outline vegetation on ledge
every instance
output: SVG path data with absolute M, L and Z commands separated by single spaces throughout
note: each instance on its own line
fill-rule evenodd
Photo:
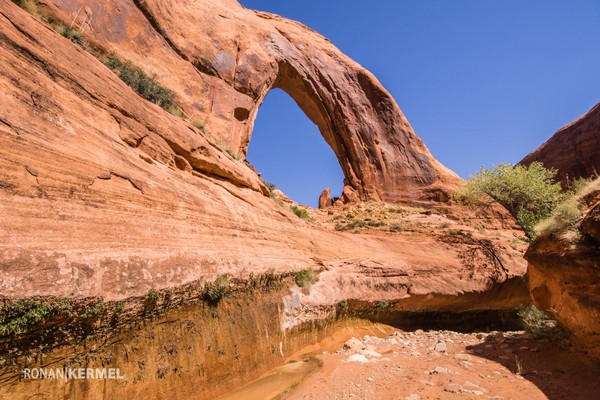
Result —
M 294 205 L 293 204 L 290 208 L 293 213 L 297 216 L 302 219 L 308 220 L 310 217 L 310 216 L 307 210 L 303 208 L 298 207 Z
M 306 292 L 308 292 L 313 284 L 319 281 L 319 274 L 311 268 L 307 268 L 296 272 L 294 279 L 297 286 L 301 288 Z

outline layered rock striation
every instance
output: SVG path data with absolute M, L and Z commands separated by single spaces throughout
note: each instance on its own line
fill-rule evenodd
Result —
M 5 0 L 0 5 L 0 296 L 39 313 L 29 326 L 1 326 L 15 335 L 0 334 L 1 357 L 11 365 L 58 365 L 70 357 L 83 366 L 97 366 L 112 359 L 129 372 L 123 382 L 22 382 L 18 371 L 5 366 L 0 372 L 0 391 L 24 398 L 44 391 L 54 398 L 112 398 L 144 395 L 169 397 L 170 389 L 185 387 L 189 394 L 202 382 L 199 398 L 213 398 L 228 388 L 216 387 L 229 379 L 232 385 L 246 382 L 318 337 L 310 332 L 338 318 L 339 304 L 350 304 L 369 318 L 375 302 L 383 301 L 390 313 L 450 312 L 457 313 L 514 309 L 527 298 L 521 278 L 526 266 L 512 241 L 514 221 L 501 210 L 469 212 L 437 201 L 458 183 L 458 178 L 435 160 L 411 128 L 392 98 L 372 75 L 337 50 L 329 41 L 302 25 L 277 16 L 249 11 L 233 1 L 58 1 L 35 4 L 50 17 L 83 32 L 87 45 L 81 46 L 55 32 L 48 23 Z M 272 87 L 284 88 L 316 124 L 337 155 L 346 176 L 345 202 L 372 200 L 419 202 L 445 224 L 482 224 L 489 236 L 453 231 L 365 235 L 342 233 L 302 219 L 274 201 L 257 173 L 243 160 L 259 105 Z M 182 116 L 173 115 L 139 96 L 99 59 L 113 54 L 140 67 L 176 93 Z M 306 292 L 294 284 L 293 274 L 306 268 L 318 272 L 320 279 Z M 72 342 L 49 335 L 41 352 L 37 343 L 45 332 L 81 326 Z M 237 296 L 218 302 L 231 285 Z M 246 334 L 236 337 L 238 323 Z M 254 305 L 263 312 L 246 312 Z M 148 353 L 160 360 L 147 360 Z
M 346 56 L 324 37 L 302 24 L 271 14 L 246 9 L 233 0 L 188 2 L 174 1 L 118 0 L 114 2 L 75 0 L 56 0 L 52 4 L 57 7 L 65 20 L 73 23 L 104 47 L 140 65 L 174 89 L 186 114 L 203 123 L 209 133 L 225 143 L 238 155 L 245 156 L 252 133 L 253 125 L 261 103 L 272 88 L 281 88 L 291 96 L 305 113 L 318 127 L 339 160 L 347 184 L 363 200 L 397 201 L 421 196 L 423 189 L 432 186 L 451 187 L 459 182 L 457 176 L 435 160 L 415 133 L 391 96 L 371 73 Z

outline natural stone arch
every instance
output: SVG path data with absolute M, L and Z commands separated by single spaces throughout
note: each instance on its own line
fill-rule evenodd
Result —
M 174 0 L 117 1 L 99 1 L 93 15 L 101 16 L 92 20 L 86 33 L 125 58 L 143 64 L 147 72 L 154 74 L 176 92 L 184 114 L 201 123 L 210 136 L 229 147 L 237 156 L 246 154 L 255 118 L 262 101 L 273 87 L 280 87 L 295 100 L 310 119 L 314 121 L 338 158 L 348 186 L 363 200 L 401 201 L 436 197 L 431 194 L 456 186 L 460 179 L 434 159 L 423 143 L 416 135 L 393 99 L 372 74 L 345 55 L 328 40 L 303 24 L 272 14 L 246 9 L 234 0 L 219 1 L 197 0 L 183 7 Z M 86 0 L 64 0 L 55 5 L 69 14 L 69 20 L 75 21 Z M 236 172 L 219 172 L 230 179 L 244 174 L 244 182 L 253 181 L 252 188 L 258 190 L 258 180 L 254 173 L 241 165 L 235 165 Z M 111 18 L 104 8 L 118 10 L 119 18 Z M 154 32 L 150 35 L 137 35 L 132 32 Z M 148 57 L 147 48 L 153 48 L 153 57 Z
M 262 102 L 271 89 L 280 88 L 292 97 L 308 118 L 317 125 L 323 137 L 335 154 L 345 176 L 345 193 L 352 197 L 352 191 L 362 200 L 381 200 L 394 202 L 421 196 L 424 188 L 436 186 L 440 181 L 453 184 L 459 179 L 433 158 L 423 143 L 416 135 L 394 100 L 372 74 L 344 55 L 328 41 L 303 25 L 268 15 L 277 28 L 278 34 L 271 34 L 266 50 L 278 62 L 258 95 L 254 108 L 249 111 L 245 134 L 241 142 L 241 152 L 245 154 L 251 137 L 254 120 Z M 307 34 L 312 39 L 306 40 Z

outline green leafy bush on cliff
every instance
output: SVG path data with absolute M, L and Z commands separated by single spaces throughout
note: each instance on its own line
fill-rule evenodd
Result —
M 229 289 L 229 278 L 225 275 L 220 275 L 213 282 L 209 282 L 205 283 L 202 294 L 204 299 L 210 303 L 216 304 L 228 293 Z
M 311 268 L 307 268 L 296 272 L 294 279 L 296 285 L 306 291 L 308 291 L 312 285 L 318 281 L 319 277 L 318 273 Z
M 268 181 L 261 177 L 261 180 L 266 187 L 268 188 L 270 196 L 273 200 L 276 197 L 275 192 L 275 191 L 277 188 L 275 184 L 269 181 Z
M 297 216 L 302 219 L 309 219 L 310 217 L 308 212 L 306 209 L 298 207 L 294 205 L 293 204 L 290 208 L 293 213 Z
M 35 325 L 44 321 L 50 316 L 51 308 L 46 301 L 34 299 L 25 299 L 13 302 L 5 302 L 0 309 L 0 336 L 13 335 L 21 334 L 27 332 L 31 326 Z
M 537 225 L 535 230 L 538 235 L 558 234 L 568 234 L 563 236 L 567 239 L 576 239 L 579 235 L 577 227 L 584 208 L 584 198 L 589 194 L 596 191 L 600 191 L 600 178 L 595 177 L 578 179 L 570 184 L 570 189 L 565 195 L 565 197 L 561 203 L 557 205 L 548 218 L 542 221 Z
M 482 168 L 477 174 L 472 177 L 464 188 L 456 194 L 455 199 L 468 204 L 478 203 L 486 194 L 504 206 L 515 218 L 530 239 L 534 238 L 535 234 L 534 228 L 537 223 L 551 215 L 556 206 L 564 199 L 560 184 L 555 181 L 557 170 L 545 168 L 541 162 L 534 162 L 529 167 L 502 163 L 492 169 Z
M 543 311 L 539 309 L 533 304 L 530 304 L 525 307 L 521 308 L 518 313 L 519 318 L 524 329 L 529 333 L 537 337 L 564 336 L 566 332 L 557 323 L 557 322 L 550 317 Z
M 168 111 L 176 106 L 175 97 L 175 93 L 159 84 L 155 76 L 149 76 L 140 68 L 134 65 L 130 61 L 123 62 L 113 55 L 106 60 L 105 64 L 118 75 L 121 80 L 122 80 L 142 97 L 158 105 Z
M 58 23 L 55 28 L 57 32 L 74 43 L 80 46 L 83 46 L 84 42 L 83 34 L 77 30 L 69 26 L 63 25 Z

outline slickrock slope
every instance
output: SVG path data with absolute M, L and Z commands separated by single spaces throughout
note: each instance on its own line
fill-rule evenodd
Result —
M 558 178 L 565 187 L 569 179 L 573 180 L 582 177 L 586 178 L 597 174 L 600 170 L 600 102 L 583 116 L 559 130 L 546 142 L 537 149 L 525 157 L 520 163 L 528 165 L 535 161 L 541 161 L 545 167 L 558 169 Z
M 538 239 L 531 245 L 526 254 L 529 265 L 528 270 L 530 290 L 535 304 L 541 309 L 546 310 L 562 325 L 569 330 L 578 344 L 593 357 L 600 358 L 600 286 L 600 191 L 596 190 L 583 198 L 587 207 L 576 227 L 575 235 L 546 234 Z
M 395 238 L 367 238 L 317 230 L 273 202 L 254 171 L 213 144 L 196 128 L 139 97 L 93 56 L 51 30 L 11 3 L 2 2 L 1 39 L 2 91 L 0 161 L 1 201 L 2 291 L 7 295 L 104 296 L 111 300 L 143 293 L 151 287 L 159 288 L 187 283 L 204 276 L 227 272 L 233 274 L 258 273 L 267 269 L 288 270 L 322 266 L 325 259 L 340 265 L 349 260 L 366 260 L 405 269 L 414 262 L 436 269 L 452 264 L 451 275 L 461 276 L 454 266 L 461 261 L 448 255 L 446 248 L 440 258 L 423 257 L 423 243 L 430 243 L 430 239 L 398 245 Z M 445 283 L 438 285 L 441 292 L 452 294 L 471 290 L 473 282 L 459 280 L 453 284 Z M 509 277 L 520 274 L 522 264 L 515 260 L 503 266 Z M 483 277 L 476 286 L 482 290 L 488 285 Z M 438 281 L 439 277 L 426 277 L 428 281 Z
M 301 219 L 272 200 L 256 172 L 245 163 L 232 157 L 201 130 L 140 97 L 96 58 L 11 2 L 0 2 L 0 296 L 16 301 L 49 295 L 58 303 L 16 303 L 36 316 L 9 326 L 4 319 L 0 336 L 0 395 L 23 399 L 41 392 L 52 398 L 116 399 L 122 398 L 212 398 L 258 375 L 327 332 L 329 322 L 355 311 L 373 320 L 421 312 L 473 313 L 513 309 L 527 299 L 521 276 L 526 272 L 512 218 L 494 209 L 494 218 L 445 204 L 428 202 L 431 232 L 361 235 L 338 232 Z M 91 43 L 156 74 L 162 83 L 176 90 L 187 116 L 204 122 L 208 132 L 244 154 L 258 107 L 271 86 L 285 89 L 317 124 L 339 157 L 348 181 L 346 191 L 363 199 L 398 200 L 435 198 L 458 183 L 457 177 L 435 161 L 411 129 L 395 103 L 374 77 L 336 50 L 327 40 L 297 23 L 279 17 L 248 11 L 232 1 L 161 2 L 95 1 L 84 4 L 57 0 L 55 4 L 88 36 Z M 61 366 L 68 361 L 83 366 L 117 365 L 125 372 L 125 381 L 20 381 L 20 366 Z M 317 271 L 321 279 L 306 292 L 293 284 L 293 272 L 307 268 Z M 227 275 L 233 296 L 222 299 L 217 277 Z M 19 308 L 11 309 L 2 302 L 5 315 L 18 316 Z M 89 302 L 74 310 L 70 308 L 72 301 Z M 78 20 L 85 15 L 90 26 Z M 91 296 L 103 299 L 89 304 Z

